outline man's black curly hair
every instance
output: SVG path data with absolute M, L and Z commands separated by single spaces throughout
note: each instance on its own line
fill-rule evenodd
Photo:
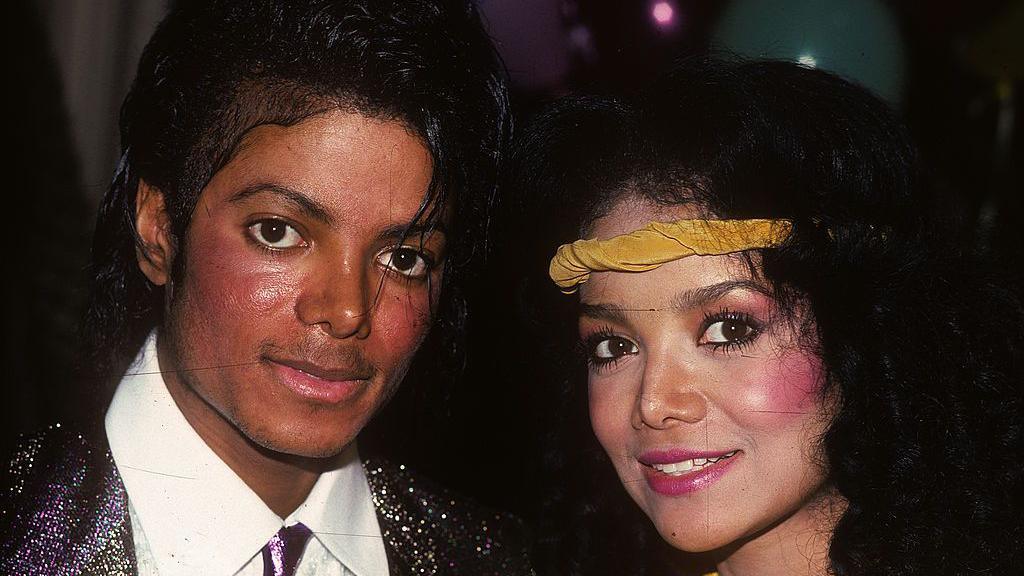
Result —
M 824 361 L 826 393 L 840 399 L 820 446 L 830 482 L 849 503 L 831 537 L 830 571 L 841 576 L 1020 573 L 1023 568 L 1022 541 L 1021 387 L 1024 315 L 1012 293 L 933 224 L 920 180 L 917 156 L 902 125 L 884 104 L 863 89 L 830 74 L 782 62 L 749 62 L 703 58 L 688 61 L 637 97 L 579 97 L 561 101 L 539 116 L 518 143 L 512 176 L 521 202 L 534 208 L 534 230 L 549 231 L 528 256 L 545 264 L 559 244 L 583 237 L 588 224 L 627 194 L 666 204 L 695 203 L 720 218 L 784 218 L 794 221 L 793 234 L 783 247 L 761 251 L 761 273 L 786 310 L 809 305 L 816 335 L 805 344 Z M 541 527 L 540 562 L 556 574 L 676 574 L 681 565 L 697 572 L 714 565 L 714 554 L 695 558 L 670 550 L 618 485 L 614 470 L 588 428 L 584 361 L 562 370 L 567 349 L 555 343 L 547 345 L 549 375 L 566 390 L 554 420 L 563 424 L 547 459 L 553 471 Z M 545 282 L 533 294 L 532 336 L 574 340 L 575 310 L 552 284 Z
M 432 182 L 418 218 L 432 225 L 444 205 L 453 208 L 445 284 L 437 321 L 449 336 L 439 345 L 451 349 L 462 327 L 465 307 L 451 283 L 482 244 L 495 184 L 497 167 L 509 133 L 508 101 L 503 70 L 473 4 L 465 0 L 206 0 L 179 3 L 160 25 L 144 51 L 135 80 L 121 112 L 122 161 L 103 203 L 94 235 L 91 298 L 85 330 L 91 366 L 101 380 L 117 379 L 152 328 L 161 322 L 163 290 L 149 283 L 136 262 L 135 197 L 141 179 L 163 193 L 175 240 L 182 243 L 200 193 L 212 176 L 230 160 L 243 135 L 261 124 L 292 125 L 318 113 L 338 108 L 402 123 L 423 140 L 433 159 Z M 186 264 L 181 256 L 173 264 L 177 275 Z

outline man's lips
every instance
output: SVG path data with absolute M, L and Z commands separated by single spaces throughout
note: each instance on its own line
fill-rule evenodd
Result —
M 365 389 L 373 375 L 373 370 L 344 367 L 326 367 L 305 361 L 290 359 L 273 359 L 266 359 L 282 385 L 305 400 L 327 404 L 339 404 L 353 398 Z
M 267 357 L 269 362 L 287 367 L 313 377 L 320 380 L 338 382 L 347 381 L 368 380 L 373 377 L 372 371 L 367 369 L 346 367 L 325 367 L 308 361 L 293 359 L 287 359 Z

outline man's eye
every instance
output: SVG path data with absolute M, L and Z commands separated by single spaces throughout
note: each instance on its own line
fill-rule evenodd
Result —
M 305 241 L 300 234 L 294 227 L 279 219 L 265 219 L 248 226 L 248 231 L 252 238 L 258 242 L 268 247 L 280 249 L 289 248 L 305 245 Z
M 717 345 L 727 345 L 742 342 L 748 339 L 756 331 L 746 320 L 735 318 L 729 318 L 712 322 L 706 329 L 702 339 L 703 343 Z
M 624 356 L 636 354 L 638 350 L 637 346 L 629 340 L 621 337 L 612 336 L 601 339 L 594 344 L 592 351 L 592 357 L 595 362 L 602 363 L 612 362 Z
M 425 277 L 433 267 L 433 262 L 427 255 L 415 249 L 403 246 L 386 250 L 377 255 L 377 262 L 386 269 L 416 280 Z

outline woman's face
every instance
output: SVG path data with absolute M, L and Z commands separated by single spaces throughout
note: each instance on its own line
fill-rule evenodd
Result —
M 800 521 L 823 491 L 825 472 L 817 440 L 827 426 L 827 410 L 821 395 L 821 364 L 797 331 L 803 320 L 782 315 L 761 281 L 752 276 L 747 261 L 736 256 L 690 256 L 643 273 L 597 272 L 580 289 L 581 311 L 578 328 L 588 354 L 590 415 L 594 432 L 611 459 L 626 490 L 652 520 L 664 539 L 677 548 L 697 552 L 758 539 L 783 524 Z M 692 206 L 662 207 L 627 197 L 591 226 L 589 238 L 605 239 L 632 231 L 650 222 L 699 217 Z

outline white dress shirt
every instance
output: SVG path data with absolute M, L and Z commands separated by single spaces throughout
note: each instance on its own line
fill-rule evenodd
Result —
M 359 576 L 388 576 L 386 553 L 366 476 L 354 444 L 338 457 L 337 466 L 321 475 L 303 504 L 284 520 L 279 517 L 212 451 L 184 418 L 168 391 L 160 373 L 154 331 L 120 383 L 106 415 L 105 425 L 111 452 L 126 489 L 140 576 L 217 575 L 261 576 L 263 568 L 261 549 L 281 527 L 303 522 L 313 533 L 297 568 L 296 575 Z

